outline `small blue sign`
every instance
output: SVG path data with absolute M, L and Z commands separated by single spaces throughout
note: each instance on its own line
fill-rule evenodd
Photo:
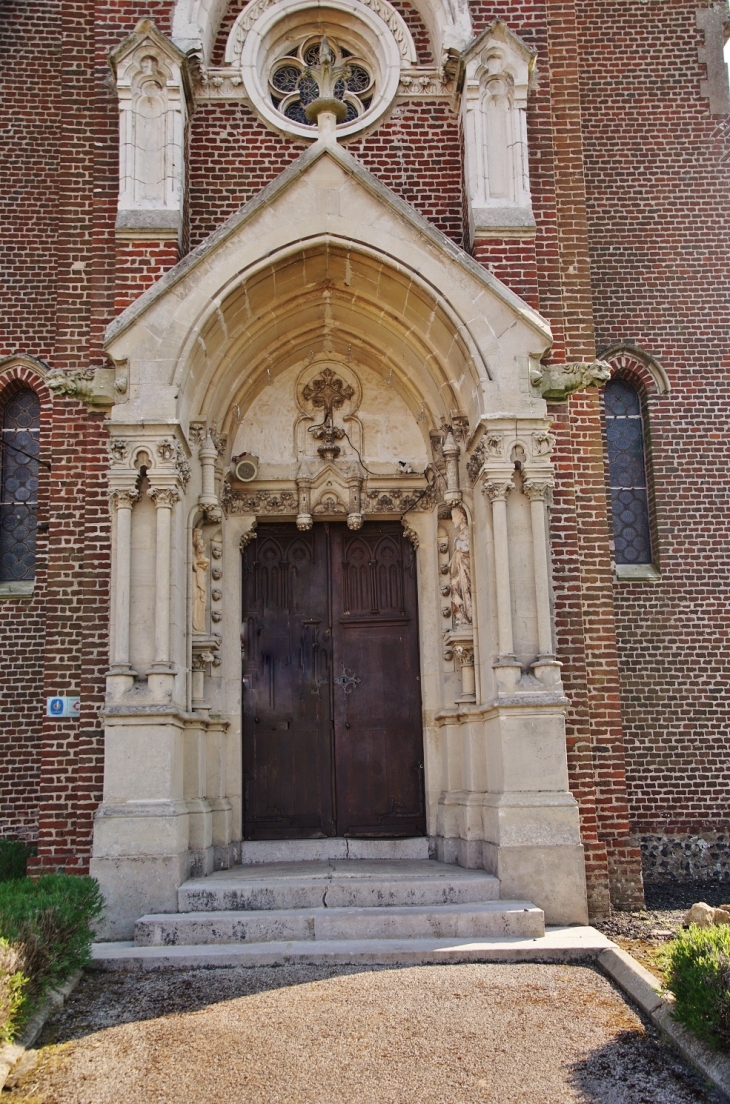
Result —
M 47 716 L 61 719 L 66 718 L 74 718 L 78 719 L 80 715 L 80 697 L 57 696 L 47 698 Z

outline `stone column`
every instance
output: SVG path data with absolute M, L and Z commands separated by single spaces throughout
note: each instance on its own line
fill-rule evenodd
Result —
M 130 664 L 130 633 L 131 535 L 132 509 L 139 498 L 139 492 L 136 486 L 137 472 L 125 472 L 113 481 L 110 497 L 115 513 L 115 567 L 113 580 L 115 617 L 114 634 L 111 644 L 111 666 L 107 676 L 107 689 L 109 697 L 116 700 L 132 688 L 135 674 Z
M 554 484 L 549 478 L 532 478 L 526 479 L 523 489 L 531 503 L 531 517 L 538 639 L 538 659 L 555 660 L 554 651 L 547 543 L 546 510 L 548 498 Z
M 171 690 L 171 681 L 174 677 L 170 654 L 170 594 L 171 572 L 171 534 L 172 512 L 180 497 L 178 488 L 174 485 L 152 486 L 149 493 L 156 506 L 155 639 L 155 660 L 148 674 L 148 682 L 153 694 L 163 696 Z
M 497 619 L 498 627 L 498 655 L 493 665 L 496 671 L 501 692 L 513 692 L 521 672 L 514 653 L 512 614 L 512 597 L 509 562 L 509 543 L 507 517 L 507 497 L 514 487 L 511 475 L 508 479 L 504 473 L 494 474 L 484 473 L 483 490 L 491 501 L 493 529 Z

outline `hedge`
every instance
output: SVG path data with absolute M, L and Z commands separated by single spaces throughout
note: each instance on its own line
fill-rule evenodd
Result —
M 34 852 L 34 848 L 19 840 L 8 839 L 2 838 L 0 842 L 0 882 L 22 878 L 26 875 L 27 863 L 28 859 Z
M 702 1040 L 719 1049 L 730 1052 L 730 925 L 720 925 L 704 928 L 692 924 L 671 942 L 662 956 L 662 963 L 667 975 L 666 987 L 675 997 L 674 1017 Z
M 62 983 L 69 975 L 85 966 L 90 959 L 90 948 L 93 937 L 92 925 L 103 909 L 103 900 L 97 882 L 91 878 L 58 874 L 42 876 L 36 880 L 24 878 L 0 882 L 0 1038 L 11 1039 L 22 1028 L 22 1024 L 42 1000 L 48 989 Z

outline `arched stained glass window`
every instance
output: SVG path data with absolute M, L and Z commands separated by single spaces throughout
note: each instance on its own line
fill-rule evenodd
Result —
M 9 395 L 0 411 L 0 582 L 14 582 L 34 580 L 38 492 L 38 464 L 40 421 L 40 404 L 37 394 L 28 388 L 22 388 Z
M 652 555 L 643 425 L 640 397 L 635 387 L 626 380 L 614 377 L 605 387 L 604 394 L 610 488 L 615 548 L 616 564 L 651 564 Z

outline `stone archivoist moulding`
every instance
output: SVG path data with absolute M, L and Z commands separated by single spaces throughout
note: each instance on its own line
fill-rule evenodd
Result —
M 159 32 L 150 20 L 144 18 L 133 33 L 110 56 L 110 63 L 115 74 L 120 113 L 119 186 L 117 236 L 137 239 L 145 237 L 178 239 L 182 229 L 182 213 L 184 189 L 184 140 L 189 90 L 185 56 Z
M 525 237 L 534 235 L 535 225 L 530 196 L 526 118 L 527 99 L 535 62 L 535 53 L 501 22 L 496 19 L 464 53 L 465 73 L 461 108 L 464 132 L 465 166 L 470 238 L 491 237 Z

